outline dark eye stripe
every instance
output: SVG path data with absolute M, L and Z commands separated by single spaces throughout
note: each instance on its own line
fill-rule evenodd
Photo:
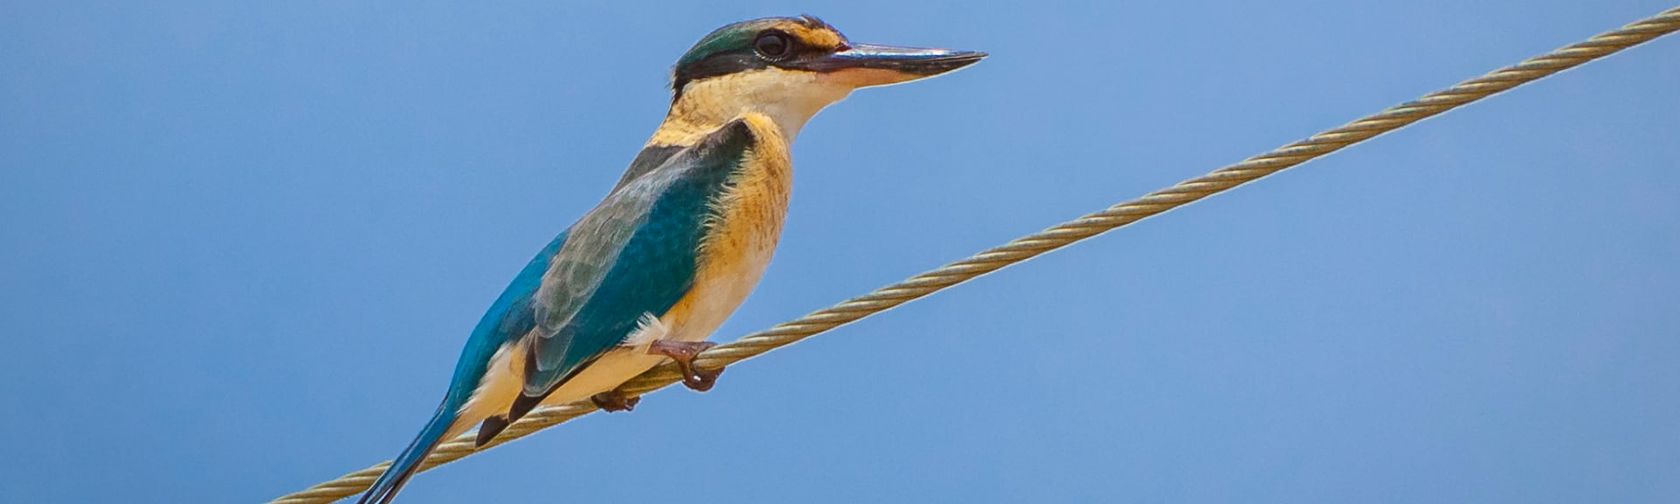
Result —
M 714 53 L 699 60 L 678 66 L 674 71 L 673 87 L 675 92 L 672 100 L 680 99 L 684 85 L 692 81 L 750 70 L 772 67 L 801 68 L 804 61 L 830 53 L 829 49 L 806 44 L 797 38 L 780 30 L 770 29 L 759 32 L 755 37 L 731 50 Z

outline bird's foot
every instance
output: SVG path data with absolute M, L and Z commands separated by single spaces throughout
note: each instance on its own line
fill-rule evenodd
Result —
M 631 411 L 639 403 L 640 397 L 627 394 L 623 391 L 615 388 L 614 390 L 597 394 L 591 397 L 591 402 L 601 409 L 608 412 Z
M 651 343 L 648 349 L 649 355 L 663 355 L 672 359 L 678 366 L 683 376 L 683 383 L 689 388 L 696 391 L 705 392 L 712 388 L 724 369 L 706 370 L 696 368 L 693 363 L 694 357 L 717 344 L 708 341 L 694 342 L 659 340 Z

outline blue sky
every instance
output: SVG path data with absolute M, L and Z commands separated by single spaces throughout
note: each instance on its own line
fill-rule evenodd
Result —
M 6 3 L 0 6 L 0 286 L 0 391 L 11 405 L 0 409 L 0 502 L 247 502 L 265 500 L 395 455 L 435 406 L 466 333 L 509 277 L 544 243 L 600 198 L 664 114 L 668 65 L 707 30 L 742 18 L 812 12 L 861 41 L 988 50 L 993 58 L 948 78 L 858 93 L 814 119 L 793 149 L 798 179 L 784 242 L 761 287 L 715 338 L 725 341 L 1060 221 L 1210 170 L 1421 94 L 1662 10 L 1662 1 L 1412 1 L 1373 2 L 915 3 L 877 1 L 606 6 L 588 2 Z M 1680 493 L 1680 316 L 1680 39 L 1665 39 L 1475 105 L 1230 193 L 955 289 L 731 369 L 712 393 L 663 390 L 630 414 L 593 416 L 417 477 L 403 502 L 852 501 L 1412 502 L 1663 502 Z

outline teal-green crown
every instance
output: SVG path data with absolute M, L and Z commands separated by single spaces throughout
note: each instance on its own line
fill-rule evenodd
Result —
M 790 17 L 768 17 L 738 22 L 721 27 L 706 35 L 679 59 L 675 67 L 679 69 L 698 63 L 714 55 L 740 51 L 749 51 L 754 40 L 759 33 L 769 28 L 786 23 L 800 23 L 812 28 L 827 27 L 826 23 L 812 16 L 804 15 L 796 18 Z
M 796 18 L 780 17 L 763 18 L 734 23 L 715 30 L 704 37 L 680 58 L 673 71 L 673 87 L 679 97 L 685 84 L 694 80 L 775 66 L 785 66 L 798 60 L 797 56 L 834 51 L 844 45 L 844 37 L 826 23 L 812 16 L 805 15 Z M 766 54 L 759 49 L 774 49 L 777 54 Z M 763 48 L 754 47 L 761 43 L 769 43 Z

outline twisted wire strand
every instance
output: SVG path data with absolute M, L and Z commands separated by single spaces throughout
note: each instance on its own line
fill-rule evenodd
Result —
M 1151 217 L 1478 100 L 1680 30 L 1680 6 L 1626 26 L 1464 82 L 1200 176 L 1010 242 L 891 285 L 705 351 L 696 358 L 696 366 L 710 370 L 743 361 L 1045 253 L 1143 219 Z M 598 409 L 588 401 L 537 409 L 476 451 L 472 432 L 442 444 L 422 463 L 421 472 L 593 412 Z M 274 504 L 325 504 L 366 490 L 388 465 L 387 461 L 276 499 Z M 638 396 L 680 381 L 680 373 L 668 362 L 632 379 L 621 388 Z

